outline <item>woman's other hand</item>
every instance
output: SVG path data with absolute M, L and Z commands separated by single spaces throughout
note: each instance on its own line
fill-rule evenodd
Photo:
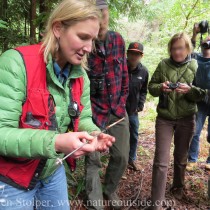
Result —
M 115 138 L 114 137 L 107 134 L 101 133 L 99 135 L 99 131 L 97 134 L 97 132 L 94 132 L 90 134 L 94 136 L 97 135 L 98 135 L 96 139 L 95 137 L 93 141 L 95 141 L 95 150 L 97 151 L 101 151 L 101 152 L 105 151 L 110 147 L 111 147 L 114 142 L 115 142 Z
M 175 90 L 178 94 L 179 93 L 185 94 L 189 92 L 191 88 L 188 84 L 183 83 L 179 83 L 178 89 L 177 87 Z

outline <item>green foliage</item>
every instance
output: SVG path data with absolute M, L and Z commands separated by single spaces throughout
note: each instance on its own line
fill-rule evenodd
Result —
M 6 22 L 2 20 L 0 20 L 0 29 L 7 29 L 7 22 Z
M 110 26 L 112 29 L 116 29 L 116 27 L 118 24 L 118 20 L 123 17 L 127 17 L 131 20 L 135 20 L 137 19 L 141 9 L 143 5 L 140 0 L 111 0 L 107 2 L 109 2 L 110 18 Z
M 108 0 L 110 12 L 110 28 L 124 33 L 123 23 L 128 29 L 131 23 L 139 23 L 139 21 L 145 22 L 142 28 L 140 23 L 140 25 L 136 27 L 136 30 L 144 30 L 146 36 L 142 33 L 144 43 L 149 42 L 151 47 L 154 43 L 160 47 L 165 47 L 170 37 L 176 32 L 184 30 L 190 34 L 194 23 L 206 19 L 210 21 L 210 5 L 208 1 L 203 0 L 184 0 L 186 1 L 178 0 L 150 0 L 147 4 L 142 0 Z M 0 28 L 1 32 L 0 37 L 2 46 L 6 42 L 8 43 L 8 47 L 13 47 L 25 43 L 29 43 L 30 41 L 29 37 L 30 33 L 30 0 L 7 0 L 8 7 L 6 11 L 7 17 L 5 19 L 0 16 L 1 20 L 6 20 L 7 24 L 0 22 Z M 40 24 L 45 23 L 51 11 L 60 0 L 53 0 L 51 1 L 45 1 L 45 6 L 47 10 L 43 12 L 39 12 L 40 1 L 37 1 L 37 15 L 35 20 L 33 21 L 37 27 L 37 42 L 40 31 L 43 31 L 43 28 L 39 28 Z M 123 35 L 127 42 L 131 41 L 127 38 L 128 31 Z M 0 5 L 2 5 L 3 0 L 0 0 Z M 11 30 L 4 30 L 8 28 Z
M 161 0 L 163 1 L 156 0 L 152 0 L 150 3 L 141 8 L 141 12 L 139 17 L 140 17 L 147 20 L 147 21 L 152 22 L 156 20 L 159 22 L 164 21 L 163 19 L 164 14 L 165 14 L 173 7 L 175 0 Z
M 67 180 L 69 187 L 69 198 L 70 200 L 74 200 L 77 199 L 78 195 L 83 192 L 85 188 L 84 171 L 84 158 L 80 158 L 82 159 L 77 160 L 77 170 L 74 172 L 70 172 L 69 166 L 65 163 L 67 162 L 64 163 L 66 171 Z
M 134 10 L 139 12 L 138 13 L 134 13 L 132 17 L 135 17 L 135 23 L 138 20 L 143 20 L 147 23 L 144 29 L 146 31 L 150 31 L 148 38 L 147 36 L 147 41 L 154 41 L 160 45 L 166 44 L 171 36 L 176 33 L 181 31 L 185 31 L 191 35 L 194 23 L 200 22 L 202 20 L 210 20 L 210 15 L 209 11 L 210 9 L 210 5 L 207 1 L 195 0 L 163 0 L 161 1 L 157 0 L 153 0 L 148 4 L 144 6 L 142 2 L 139 6 L 135 5 L 136 9 Z M 130 21 L 125 23 L 130 28 Z M 138 30 L 141 30 L 141 27 L 138 27 Z M 126 15 L 122 16 L 125 17 Z
M 196 0 L 151 0 L 149 4 L 144 4 L 143 1 L 139 2 L 135 2 L 135 11 L 133 14 L 133 18 L 129 18 L 127 11 L 123 13 L 123 11 L 116 13 L 120 10 L 111 9 L 111 17 L 114 13 L 114 18 L 118 18 L 115 24 L 115 30 L 120 32 L 124 38 L 126 42 L 126 46 L 133 41 L 138 41 L 143 43 L 145 49 L 144 52 L 144 56 L 142 60 L 143 64 L 148 68 L 151 76 L 156 68 L 158 64 L 163 58 L 168 57 L 167 50 L 167 44 L 171 37 L 176 33 L 184 31 L 191 36 L 194 23 L 198 23 L 203 20 L 208 20 L 210 23 L 210 5 L 208 1 Z M 148 99 L 153 101 L 153 97 L 149 96 Z M 197 42 L 199 42 L 199 34 L 198 38 Z

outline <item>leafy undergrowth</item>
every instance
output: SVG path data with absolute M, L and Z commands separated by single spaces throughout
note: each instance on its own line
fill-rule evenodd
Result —
M 124 204 L 123 210 L 142 209 L 145 205 L 150 196 L 151 187 L 152 167 L 155 145 L 155 137 L 154 133 L 155 119 L 155 108 L 154 103 L 147 103 L 145 111 L 140 114 L 140 129 L 138 153 L 138 164 L 142 167 L 142 172 L 136 172 L 127 167 L 125 174 L 126 179 L 121 179 L 118 189 L 118 194 Z M 205 169 L 205 162 L 208 155 L 209 145 L 206 141 L 206 125 L 201 135 L 201 146 L 198 167 L 194 172 L 186 172 L 186 182 L 185 199 L 179 201 L 175 200 L 170 194 L 170 188 L 173 178 L 173 144 L 171 150 L 171 159 L 169 167 L 167 184 L 166 195 L 167 200 L 169 200 L 169 204 L 174 204 L 167 209 L 186 210 L 210 209 L 210 202 L 208 199 L 208 173 Z M 76 201 L 71 203 L 71 209 L 79 210 L 86 209 L 84 204 L 81 202 L 84 198 L 84 158 L 78 162 L 77 171 L 73 174 L 68 173 L 69 191 L 71 200 Z M 102 183 L 105 172 L 106 166 L 108 162 L 108 155 L 104 155 L 102 158 L 103 167 L 100 173 Z M 106 210 L 110 209 L 110 207 L 106 207 Z

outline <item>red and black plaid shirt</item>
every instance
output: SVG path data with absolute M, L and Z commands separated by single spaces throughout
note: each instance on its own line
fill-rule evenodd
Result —
M 98 77 L 100 78 L 104 78 L 101 89 L 102 89 L 101 93 L 97 94 L 91 94 L 91 98 L 93 115 L 93 119 L 97 126 L 101 128 L 106 128 L 110 114 L 113 114 L 119 117 L 119 118 L 124 117 L 126 112 L 125 109 L 126 100 L 128 95 L 128 86 L 129 80 L 128 76 L 127 63 L 125 53 L 125 44 L 123 39 L 120 34 L 115 32 L 109 31 L 107 35 L 106 41 L 104 43 L 96 42 L 96 49 L 94 53 L 91 53 L 88 59 L 88 64 L 90 69 L 89 74 L 91 85 L 93 88 L 94 84 L 93 79 Z

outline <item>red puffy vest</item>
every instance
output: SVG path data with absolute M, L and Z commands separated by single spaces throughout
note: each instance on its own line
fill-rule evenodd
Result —
M 22 108 L 22 114 L 20 118 L 19 127 L 23 129 L 29 128 L 34 129 L 55 130 L 57 129 L 57 125 L 55 113 L 55 103 L 52 96 L 48 90 L 47 86 L 46 75 L 46 65 L 44 61 L 43 53 L 41 50 L 41 44 L 36 44 L 38 45 L 34 45 L 19 47 L 15 49 L 21 54 L 23 59 L 25 66 L 27 78 L 27 96 Z M 47 160 L 45 159 L 10 158 L 10 157 L 0 156 L 0 180 L 13 186 L 18 188 L 25 189 L 29 190 L 34 188 L 44 167 Z M 71 96 L 74 101 L 76 101 L 79 106 L 80 112 L 82 111 L 83 107 L 81 104 L 80 99 L 82 94 L 84 82 L 83 77 L 71 80 Z M 73 119 L 73 130 L 78 131 L 79 117 Z M 67 161 L 68 164 L 73 171 L 75 168 L 75 160 L 68 158 Z

